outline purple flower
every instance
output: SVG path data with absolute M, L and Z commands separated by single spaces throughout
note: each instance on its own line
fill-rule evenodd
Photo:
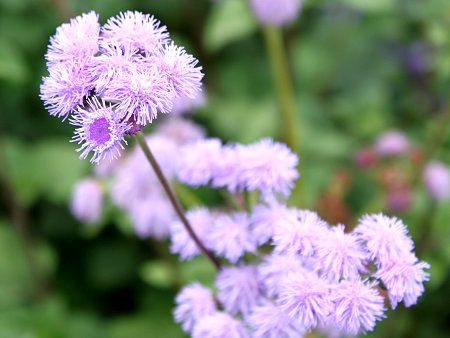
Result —
M 257 276 L 256 267 L 249 265 L 241 265 L 237 267 L 225 267 L 218 273 L 215 284 L 218 290 L 217 297 L 227 312 L 233 315 L 240 313 L 245 316 L 249 313 L 250 309 L 257 303 L 260 296 L 260 286 L 257 280 Z
M 414 247 L 414 243 L 408 235 L 407 229 L 403 222 L 395 217 L 388 217 L 380 213 L 381 214 L 367 215 L 363 216 L 359 221 L 359 225 L 355 228 L 354 232 L 362 242 L 368 252 L 370 259 L 375 261 L 378 265 L 382 265 L 390 261 L 411 251 Z
M 172 114 L 177 115 L 182 115 L 194 112 L 193 111 L 202 107 L 206 104 L 207 98 L 203 87 L 195 96 L 194 98 L 184 97 L 176 97 L 173 103 Z
M 73 190 L 70 206 L 70 209 L 73 215 L 79 220 L 85 222 L 97 222 L 100 218 L 102 210 L 103 201 L 102 190 L 99 182 L 92 178 L 88 178 L 78 182 L 75 186 Z
M 67 117 L 69 113 L 79 105 L 83 103 L 84 99 L 88 97 L 94 88 L 93 79 L 88 71 L 89 67 L 89 60 L 84 58 L 65 62 L 65 63 L 56 64 L 49 69 L 49 76 L 43 78 L 43 82 L 40 87 L 40 97 L 44 102 L 46 108 L 52 116 L 63 117 Z
M 110 42 L 112 43 L 101 43 L 101 54 L 95 57 L 89 70 L 90 73 L 95 80 L 96 93 L 100 94 L 103 93 L 105 89 L 109 86 L 111 82 L 132 75 L 138 67 L 143 67 L 144 59 L 141 55 L 139 55 L 137 49 L 133 49 L 129 46 L 120 46 L 119 44 Z
M 253 308 L 251 314 L 248 319 L 248 322 L 253 330 L 252 337 L 257 338 L 287 338 L 302 337 L 303 335 L 302 329 L 297 321 L 289 317 L 280 307 L 269 301 L 267 301 L 262 304 Z
M 123 143 L 125 143 L 124 134 L 128 128 L 126 124 L 117 120 L 114 114 L 113 107 L 108 105 L 103 101 L 100 102 L 95 96 L 92 99 L 87 101 L 87 108 L 79 107 L 78 109 L 70 120 L 71 124 L 78 126 L 74 134 L 72 141 L 82 145 L 76 150 L 81 152 L 80 158 L 85 159 L 91 151 L 93 155 L 90 161 L 93 163 L 97 163 L 106 157 L 110 159 L 117 158 L 120 154 L 120 149 L 123 149 Z
M 273 242 L 275 246 L 275 251 L 279 253 L 294 254 L 298 254 L 303 257 L 308 258 L 312 256 L 315 250 L 316 243 L 327 229 L 327 224 L 314 212 L 307 210 L 300 210 L 297 212 L 292 214 L 290 218 L 285 218 L 276 223 L 273 239 Z
M 250 220 L 250 224 L 253 238 L 258 245 L 262 245 L 271 240 L 274 233 L 275 225 L 279 222 L 288 221 L 292 217 L 295 212 L 289 209 L 285 206 L 275 202 L 268 206 L 264 205 L 257 205 L 253 208 Z
M 192 338 L 249 338 L 249 335 L 244 326 L 242 322 L 236 319 L 225 313 L 221 312 L 217 312 L 205 317 L 198 321 L 194 328 L 192 332 Z
M 258 278 L 265 292 L 269 296 L 274 296 L 278 294 L 280 290 L 280 286 L 283 279 L 290 274 L 295 273 L 302 274 L 309 273 L 304 267 L 300 258 L 295 255 L 280 255 L 273 253 L 266 257 L 258 267 Z
M 222 148 L 221 141 L 218 139 L 208 139 L 204 140 L 201 140 L 185 146 L 181 149 L 178 164 L 178 179 L 183 183 L 194 186 L 206 185 L 212 179 L 216 169 L 216 164 L 221 160 Z
M 167 113 L 171 110 L 173 97 L 170 91 L 169 85 L 164 76 L 161 75 L 156 67 L 151 65 L 144 66 L 130 69 L 130 74 L 123 73 L 106 87 L 103 94 L 103 98 L 108 101 L 117 102 L 117 112 L 126 119 L 133 118 L 139 125 L 145 125 L 152 122 L 157 116 L 158 112 Z
M 354 281 L 343 281 L 332 287 L 331 297 L 334 307 L 330 320 L 331 324 L 347 335 L 354 336 L 360 333 L 364 333 L 368 331 L 373 331 L 377 321 L 383 319 L 385 310 L 384 303 L 384 299 L 375 288 L 375 283 L 366 283 L 356 280 Z
M 176 306 L 173 313 L 176 322 L 182 324 L 182 329 L 187 333 L 191 332 L 195 325 L 197 323 L 205 317 L 214 314 L 216 310 L 216 305 L 211 291 L 198 283 L 193 283 L 184 287 L 177 295 L 175 299 Z
M 296 168 L 298 164 L 298 156 L 282 143 L 274 142 L 270 139 L 266 138 L 252 144 L 238 147 L 241 170 L 239 170 L 239 178 L 243 186 L 248 190 L 260 190 L 263 194 L 280 193 L 287 196 L 294 185 L 294 181 L 300 176 Z
M 187 260 L 201 253 L 196 244 L 186 230 L 183 224 L 177 220 L 170 225 L 171 235 L 171 252 L 180 254 L 180 260 Z M 187 211 L 186 215 L 195 233 L 202 242 L 207 245 L 207 237 L 213 226 L 214 220 L 213 216 L 207 208 L 198 208 Z
M 177 46 L 172 42 L 163 47 L 161 57 L 158 57 L 158 65 L 161 73 L 167 78 L 175 97 L 184 97 L 194 99 L 199 92 L 201 92 L 201 81 L 203 77 L 202 68 L 197 66 L 198 60 L 186 52 L 183 47 Z
M 445 200 L 450 198 L 450 169 L 444 164 L 437 161 L 433 161 L 428 163 L 424 171 L 423 175 L 423 179 L 429 195 L 433 198 L 438 201 Z
M 173 141 L 178 145 L 184 145 L 193 142 L 198 141 L 204 138 L 205 133 L 204 129 L 195 123 L 189 120 L 176 116 L 168 116 L 162 123 L 158 125 L 155 131 L 156 134 L 159 134 L 169 138 Z
M 161 26 L 160 22 L 152 16 L 135 11 L 127 11 L 121 13 L 117 16 L 109 19 L 102 29 L 102 36 L 107 42 L 112 41 L 117 43 L 124 47 L 129 47 L 143 52 L 147 55 L 152 55 L 158 52 L 162 45 L 168 42 L 169 34 L 166 29 L 166 26 Z
M 330 300 L 330 287 L 324 280 L 319 278 L 315 273 L 303 274 L 305 273 L 292 273 L 282 280 L 280 287 L 280 293 L 278 303 L 282 310 L 286 312 L 290 318 L 294 319 L 299 321 L 301 326 L 306 330 L 314 329 L 320 323 L 324 323 L 332 310 L 332 303 Z
M 240 152 L 237 150 L 239 146 L 234 144 L 228 145 L 222 147 L 220 155 L 214 166 L 214 170 L 212 173 L 212 183 L 213 187 L 218 188 L 227 188 L 230 192 L 234 193 L 238 190 L 243 190 L 244 188 L 240 175 L 242 167 L 242 160 L 240 156 Z
M 59 62 L 71 61 L 74 59 L 94 56 L 98 51 L 99 47 L 98 44 L 100 28 L 98 21 L 98 15 L 93 11 L 76 17 L 70 20 L 70 23 L 63 24 L 57 28 L 55 35 L 50 38 L 50 42 L 46 56 L 49 66 L 52 66 Z
M 321 236 L 321 240 L 317 241 L 315 245 L 315 268 L 321 275 L 321 277 L 333 282 L 338 282 L 341 278 L 353 280 L 360 278 L 360 272 L 366 272 L 364 265 L 366 256 L 356 236 L 344 233 L 345 228 L 343 225 L 339 225 L 331 228 L 325 235 Z
M 259 21 L 265 24 L 283 25 L 296 19 L 299 13 L 301 6 L 301 0 L 251 0 L 250 2 L 253 10 Z
M 218 255 L 224 256 L 226 258 L 232 263 L 236 263 L 243 254 L 247 252 L 254 252 L 256 248 L 249 229 L 249 220 L 247 214 L 242 212 L 238 212 L 229 215 L 227 214 L 220 214 L 215 220 L 214 225 L 209 235 L 209 242 L 212 250 Z
M 401 256 L 393 258 L 387 262 L 376 272 L 374 276 L 382 281 L 387 290 L 392 308 L 395 309 L 398 303 L 403 301 L 406 307 L 409 307 L 417 303 L 418 297 L 421 296 L 424 291 L 423 281 L 424 282 L 429 280 L 429 274 L 423 270 L 425 269 L 429 269 L 430 265 L 425 262 L 419 262 L 416 256 L 410 252 Z
M 391 131 L 387 132 L 380 135 L 375 142 L 374 146 L 375 152 L 381 156 L 403 155 L 407 153 L 410 149 L 410 143 L 406 135 L 401 132 L 396 130 Z

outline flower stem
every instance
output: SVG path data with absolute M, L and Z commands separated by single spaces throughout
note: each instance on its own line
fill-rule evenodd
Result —
M 279 27 L 267 25 L 263 27 L 263 31 L 267 49 L 275 79 L 275 83 L 279 102 L 281 107 L 281 123 L 283 136 L 286 143 L 294 152 L 298 152 L 297 146 L 296 123 L 296 111 L 293 85 L 288 64 L 288 60 L 283 40 L 282 32 Z
M 206 248 L 200 239 L 199 239 L 185 215 L 184 211 L 179 201 L 171 187 L 168 181 L 164 175 L 160 167 L 152 153 L 145 139 L 144 135 L 140 131 L 136 135 L 137 142 L 140 146 L 153 169 L 177 214 L 190 236 L 194 241 L 203 254 L 205 255 L 218 270 L 220 271 L 221 265 L 217 258 Z

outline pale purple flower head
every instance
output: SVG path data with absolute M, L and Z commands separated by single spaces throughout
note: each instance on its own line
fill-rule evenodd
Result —
M 265 24 L 282 25 L 289 22 L 294 21 L 298 16 L 299 12 L 301 8 L 302 0 L 250 0 L 251 6 L 255 14 L 260 22 Z
M 100 28 L 98 21 L 98 14 L 92 11 L 91 12 L 72 18 L 69 23 L 63 24 L 57 28 L 55 35 L 50 38 L 50 42 L 46 56 L 49 66 L 53 66 L 55 63 L 70 61 L 74 59 L 94 56 L 99 50 L 98 44 Z
M 449 199 L 450 197 L 450 171 L 449 167 L 442 163 L 437 161 L 431 161 L 426 167 L 423 174 L 423 179 L 429 195 L 434 199 L 439 201 Z
M 192 338 L 250 338 L 250 337 L 244 326 L 242 322 L 238 320 L 223 312 L 218 312 L 204 317 L 198 321 L 194 328 L 192 332 Z
M 183 47 L 177 46 L 172 42 L 163 47 L 161 56 L 157 58 L 157 63 L 161 74 L 165 76 L 175 97 L 195 98 L 201 90 L 201 81 L 203 77 L 202 67 L 197 66 L 198 60 L 186 52 Z
M 82 104 L 84 100 L 89 96 L 94 88 L 93 78 L 88 71 L 90 61 L 85 58 L 81 58 L 63 63 L 56 64 L 49 69 L 49 76 L 43 77 L 43 81 L 40 87 L 40 97 L 44 102 L 45 107 L 52 116 L 67 118 L 70 112 Z
M 156 66 L 152 65 L 143 65 L 145 66 L 133 68 L 130 74 L 123 74 L 108 85 L 105 89 L 103 94 L 103 98 L 108 101 L 117 102 L 117 113 L 125 119 L 133 118 L 138 124 L 143 125 L 150 123 L 157 117 L 158 113 L 169 113 L 171 109 L 173 97 L 170 91 L 169 85 L 165 77 L 161 75 Z
M 376 272 L 374 276 L 382 281 L 387 290 L 392 308 L 395 309 L 398 303 L 403 301 L 406 307 L 409 307 L 417 303 L 418 297 L 420 297 L 424 291 L 423 283 L 429 280 L 429 274 L 423 270 L 425 269 L 429 269 L 430 265 L 425 262 L 419 262 L 416 256 L 412 253 L 409 253 L 393 258 L 387 262 Z
M 217 297 L 220 302 L 228 313 L 235 315 L 239 313 L 245 316 L 249 313 L 251 308 L 258 303 L 260 295 L 260 286 L 257 277 L 257 271 L 255 266 L 247 265 L 242 265 L 235 267 L 225 267 L 218 273 L 215 284 L 218 290 Z
M 332 282 L 337 282 L 342 278 L 352 280 L 360 279 L 360 272 L 367 272 L 364 266 L 367 257 L 357 237 L 352 234 L 348 234 L 344 233 L 345 228 L 342 224 L 331 228 L 315 243 L 315 257 L 314 255 L 315 270 L 319 272 L 321 277 Z
M 290 274 L 295 273 L 302 274 L 309 273 L 309 271 L 305 269 L 300 258 L 296 255 L 281 255 L 274 253 L 264 258 L 258 267 L 258 279 L 263 287 L 264 293 L 270 296 L 275 296 L 279 293 L 282 280 Z
M 300 210 L 297 212 L 292 214 L 289 218 L 285 218 L 276 223 L 274 231 L 273 242 L 275 246 L 275 251 L 279 253 L 288 254 L 298 254 L 305 258 L 311 257 L 315 251 L 315 246 L 318 240 L 321 239 L 328 226 L 315 212 L 307 210 Z
M 70 204 L 70 209 L 73 215 L 79 220 L 85 222 L 96 222 L 100 219 L 103 203 L 103 196 L 102 189 L 99 182 L 96 179 L 88 178 L 77 183 L 74 187 Z
M 181 182 L 193 186 L 207 185 L 211 181 L 215 172 L 217 164 L 220 160 L 222 155 L 222 145 L 220 139 L 208 139 L 204 140 L 201 140 L 185 146 L 181 149 L 178 164 L 178 173 L 177 171 L 178 178 Z
M 190 113 L 202 107 L 206 104 L 207 98 L 204 88 L 202 88 L 201 91 L 196 94 L 194 98 L 184 97 L 176 97 L 173 103 L 172 114 L 177 115 L 182 115 Z
M 78 127 L 75 131 L 72 141 L 82 145 L 76 150 L 80 153 L 80 158 L 85 159 L 91 151 L 93 155 L 90 161 L 93 163 L 99 163 L 99 161 L 107 157 L 111 160 L 120 156 L 120 151 L 125 143 L 124 135 L 129 126 L 117 119 L 113 111 L 113 107 L 103 101 L 99 101 L 95 96 L 87 102 L 87 107 L 79 107 L 70 120 L 70 123 Z
M 170 225 L 171 239 L 171 246 L 170 248 L 172 253 L 178 253 L 181 260 L 187 260 L 201 253 L 197 245 L 190 236 L 181 222 L 177 220 Z M 186 216 L 199 239 L 208 246 L 208 235 L 213 227 L 214 217 L 207 208 L 195 208 L 187 212 Z
M 175 299 L 176 306 L 173 313 L 176 322 L 181 324 L 184 332 L 190 333 L 197 322 L 201 320 L 205 317 L 214 314 L 216 311 L 216 305 L 211 291 L 198 283 L 193 283 L 184 287 L 177 295 Z
M 163 120 L 157 127 L 155 131 L 156 134 L 164 135 L 174 141 L 179 146 L 183 145 L 203 139 L 205 135 L 205 130 L 197 124 L 187 119 L 181 117 L 175 116 L 168 116 L 168 118 Z
M 360 219 L 358 226 L 355 228 L 354 232 L 359 238 L 366 249 L 370 259 L 375 261 L 379 265 L 383 265 L 388 262 L 413 250 L 414 244 L 412 240 L 408 235 L 408 231 L 403 222 L 395 217 L 389 217 L 381 214 L 365 215 Z
M 387 132 L 380 135 L 375 142 L 374 147 L 375 150 L 378 155 L 383 156 L 403 155 L 407 153 L 410 149 L 410 143 L 408 139 L 405 134 L 397 130 L 393 130 L 388 132 Z
M 103 39 L 107 41 L 107 42 L 112 41 L 119 44 L 124 47 L 130 47 L 145 53 L 147 55 L 153 55 L 158 52 L 162 45 L 168 42 L 169 34 L 166 29 L 166 26 L 161 26 L 160 22 L 151 15 L 145 14 L 135 11 L 125 11 L 114 17 L 110 18 L 102 28 L 101 32 Z
M 250 220 L 250 224 L 253 238 L 259 246 L 271 240 L 274 233 L 274 230 L 277 223 L 285 221 L 289 221 L 289 217 L 296 217 L 291 215 L 296 211 L 289 210 L 286 206 L 279 204 L 275 202 L 270 205 L 263 205 L 261 204 L 257 205 L 253 208 Z
M 216 161 L 212 177 L 212 183 L 213 187 L 218 188 L 227 188 L 230 192 L 234 193 L 239 190 L 243 190 L 244 186 L 240 176 L 243 164 L 240 155 L 240 153 L 237 149 L 245 146 L 241 145 L 232 144 L 223 146 L 220 153 L 220 158 Z
M 284 195 L 288 195 L 293 186 L 295 181 L 299 176 L 297 169 L 298 161 L 298 157 L 285 145 L 281 143 L 275 142 L 267 138 L 252 144 L 244 146 L 240 146 L 236 149 L 239 153 L 240 164 L 239 177 L 242 186 L 249 190 L 258 190 L 265 194 L 279 193 Z
M 277 305 L 269 301 L 266 301 L 261 304 L 253 308 L 247 321 L 250 325 L 252 329 L 252 338 L 292 338 L 296 337 L 299 338 L 303 336 L 303 331 L 297 320 L 291 318 Z
M 333 304 L 333 310 L 331 314 L 330 323 L 346 335 L 353 336 L 369 331 L 373 331 L 377 321 L 385 317 L 384 313 L 385 309 L 384 304 L 384 299 L 379 293 L 375 287 L 376 283 L 365 283 L 356 279 L 355 281 L 343 281 L 338 284 L 333 286 L 331 290 L 330 297 Z
M 249 228 L 249 222 L 248 215 L 243 212 L 237 212 L 232 214 L 221 214 L 216 217 L 214 224 L 209 235 L 209 243 L 212 249 L 216 254 L 224 257 L 232 263 L 236 263 L 243 254 L 247 252 L 255 252 L 256 246 Z
M 301 326 L 306 330 L 314 329 L 320 323 L 325 323 L 328 317 L 333 309 L 333 305 L 330 299 L 330 286 L 327 282 L 320 278 L 314 273 L 292 273 L 282 280 L 280 287 L 280 292 L 278 300 L 278 304 L 282 310 L 286 312 L 290 318 L 298 320 Z

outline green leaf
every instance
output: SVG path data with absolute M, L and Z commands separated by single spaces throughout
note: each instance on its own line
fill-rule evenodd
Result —
M 231 43 L 247 37 L 249 36 L 257 29 L 258 25 L 250 10 L 246 1 L 238 0 L 226 0 L 218 3 L 213 6 L 210 14 L 207 20 L 203 38 L 206 49 L 212 52 L 216 52 L 227 45 Z

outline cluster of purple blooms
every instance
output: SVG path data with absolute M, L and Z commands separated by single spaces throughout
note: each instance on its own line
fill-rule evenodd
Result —
M 49 75 L 43 78 L 40 95 L 51 115 L 65 119 L 69 117 L 70 123 L 77 127 L 72 141 L 80 144 L 79 150 L 83 159 L 92 153 L 91 162 L 99 163 L 105 157 L 112 159 L 118 157 L 125 141 L 125 134 L 133 134 L 156 118 L 158 113 L 168 113 L 173 109 L 173 105 L 181 100 L 194 99 L 201 90 L 201 80 L 203 75 L 196 59 L 169 39 L 169 32 L 153 16 L 136 12 L 127 11 L 111 18 L 101 27 L 98 21 L 98 15 L 94 12 L 81 15 L 58 27 L 55 35 L 51 37 L 46 56 Z
M 251 7 L 255 15 L 259 21 L 265 24 L 270 24 L 279 26 L 290 22 L 294 20 L 298 17 L 302 4 L 302 0 L 250 0 Z

